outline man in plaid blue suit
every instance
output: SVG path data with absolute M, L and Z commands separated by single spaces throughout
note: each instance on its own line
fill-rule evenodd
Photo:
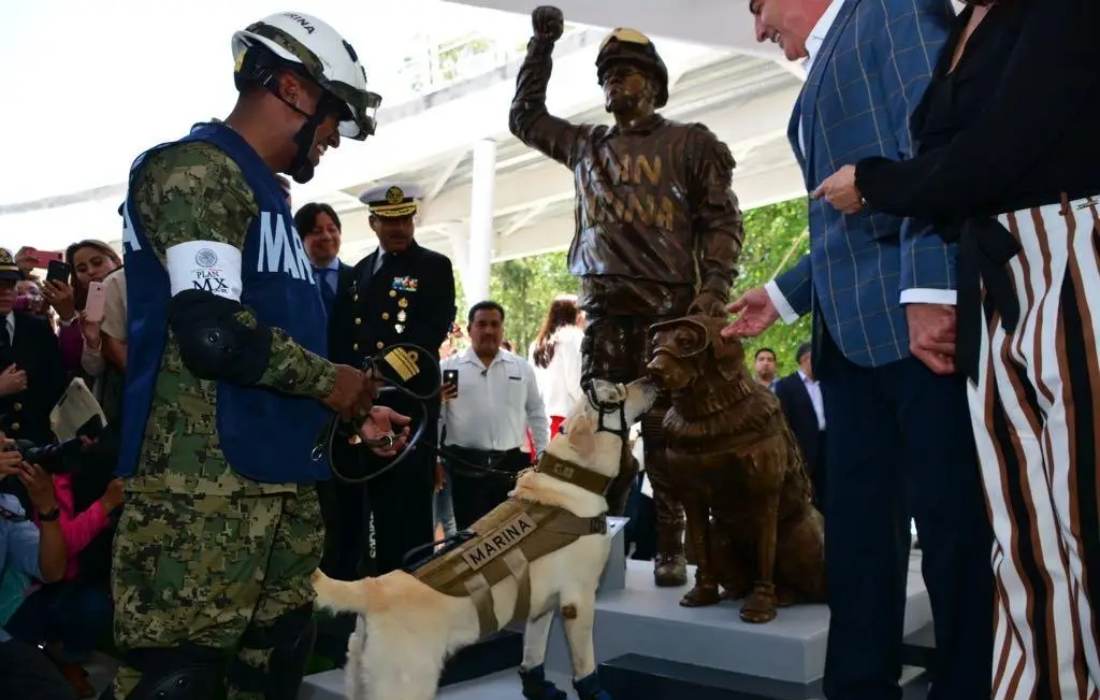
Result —
M 831 623 L 824 684 L 827 698 L 848 700 L 898 699 L 908 561 L 910 515 L 916 519 L 923 549 L 922 568 L 934 615 L 937 654 L 931 698 L 978 698 L 990 696 L 992 625 L 991 541 L 970 428 L 964 380 L 954 373 L 955 250 L 920 223 L 870 211 L 845 216 L 821 201 L 810 200 L 810 254 L 766 286 L 749 291 L 729 307 L 739 317 L 725 330 L 729 335 L 756 336 L 781 317 L 788 323 L 811 311 L 814 317 L 814 362 L 829 420 L 826 466 L 830 487 L 824 503 Z M 810 192 L 840 167 L 873 154 L 902 159 L 913 154 L 908 118 L 922 97 L 948 33 L 954 10 L 946 0 L 750 0 L 759 40 L 779 43 L 789 60 L 807 60 L 808 77 L 791 119 L 790 138 Z

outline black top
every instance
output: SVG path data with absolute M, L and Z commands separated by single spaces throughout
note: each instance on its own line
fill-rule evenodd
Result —
M 911 122 L 919 156 L 902 163 L 877 157 L 858 162 L 856 184 L 872 208 L 893 214 L 946 221 L 993 215 L 1059 201 L 1063 192 L 1073 199 L 1100 193 L 1100 27 L 1098 0 L 1000 0 L 975 30 L 955 71 L 949 73 L 951 62 L 973 8 L 963 11 L 942 54 L 934 77 Z
M 46 320 L 23 312 L 14 312 L 15 327 L 14 337 L 6 336 L 13 341 L 0 347 L 0 371 L 12 364 L 27 372 L 27 388 L 20 392 L 0 397 L 0 431 L 12 439 L 24 439 L 40 445 L 56 442 L 50 426 L 49 414 L 65 389 L 66 381 L 57 337 Z M 0 315 L 0 332 L 6 333 L 6 315 Z
M 365 358 L 392 344 L 413 343 L 423 347 L 436 357 L 455 318 L 455 290 L 452 263 L 446 256 L 421 246 L 413 240 L 406 251 L 400 254 L 387 254 L 379 271 L 374 270 L 379 251 L 364 258 L 354 267 L 351 284 L 337 298 L 331 322 L 330 360 L 359 367 Z
M 818 462 L 822 447 L 821 442 L 822 435 L 820 430 L 816 411 L 811 398 L 800 374 L 796 371 L 775 383 L 774 392 L 780 403 L 783 412 L 801 449 L 806 465 L 807 471 L 813 471 Z

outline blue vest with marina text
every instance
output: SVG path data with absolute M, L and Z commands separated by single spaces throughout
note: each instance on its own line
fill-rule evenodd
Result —
M 252 311 L 261 325 L 280 328 L 303 347 L 323 357 L 327 356 L 327 314 L 302 243 L 295 229 L 286 196 L 269 167 L 237 133 L 220 123 L 199 124 L 180 143 L 206 141 L 223 151 L 241 168 L 260 211 L 250 224 L 242 251 L 242 304 Z M 241 475 L 264 483 L 309 483 L 329 477 L 328 459 L 312 460 L 313 448 L 331 413 L 316 399 L 288 396 L 268 389 L 217 382 L 216 425 L 220 447 L 230 466 Z M 132 188 L 123 209 L 128 311 L 128 352 L 118 473 L 123 476 L 138 474 L 142 445 L 168 334 L 168 306 L 171 294 L 169 274 L 151 247 L 134 206 Z M 131 168 L 131 189 L 148 154 L 175 144 L 164 144 L 140 156 Z

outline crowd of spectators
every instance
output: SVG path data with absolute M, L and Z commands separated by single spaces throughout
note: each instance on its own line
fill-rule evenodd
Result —
M 0 428 L 4 436 L 1 456 L 0 524 L 7 547 L 0 547 L 0 676 L 17 697 L 92 697 L 96 693 L 82 666 L 100 644 L 109 646 L 112 606 L 109 585 L 111 535 L 123 500 L 122 481 L 113 476 L 126 349 L 125 279 L 118 254 L 106 243 L 86 239 L 72 245 L 60 255 L 23 247 L 15 255 L 0 249 L 0 315 L 6 320 L 0 335 Z M 59 400 L 79 392 L 85 386 L 101 408 L 100 420 L 79 428 L 75 441 L 60 446 L 56 434 L 64 420 Z

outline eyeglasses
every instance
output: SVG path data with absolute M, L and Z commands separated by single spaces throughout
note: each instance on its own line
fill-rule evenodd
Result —
M 652 335 L 652 349 L 670 353 L 677 358 L 684 359 L 694 357 L 705 351 L 709 343 L 706 329 L 701 326 L 682 324 L 657 330 Z

